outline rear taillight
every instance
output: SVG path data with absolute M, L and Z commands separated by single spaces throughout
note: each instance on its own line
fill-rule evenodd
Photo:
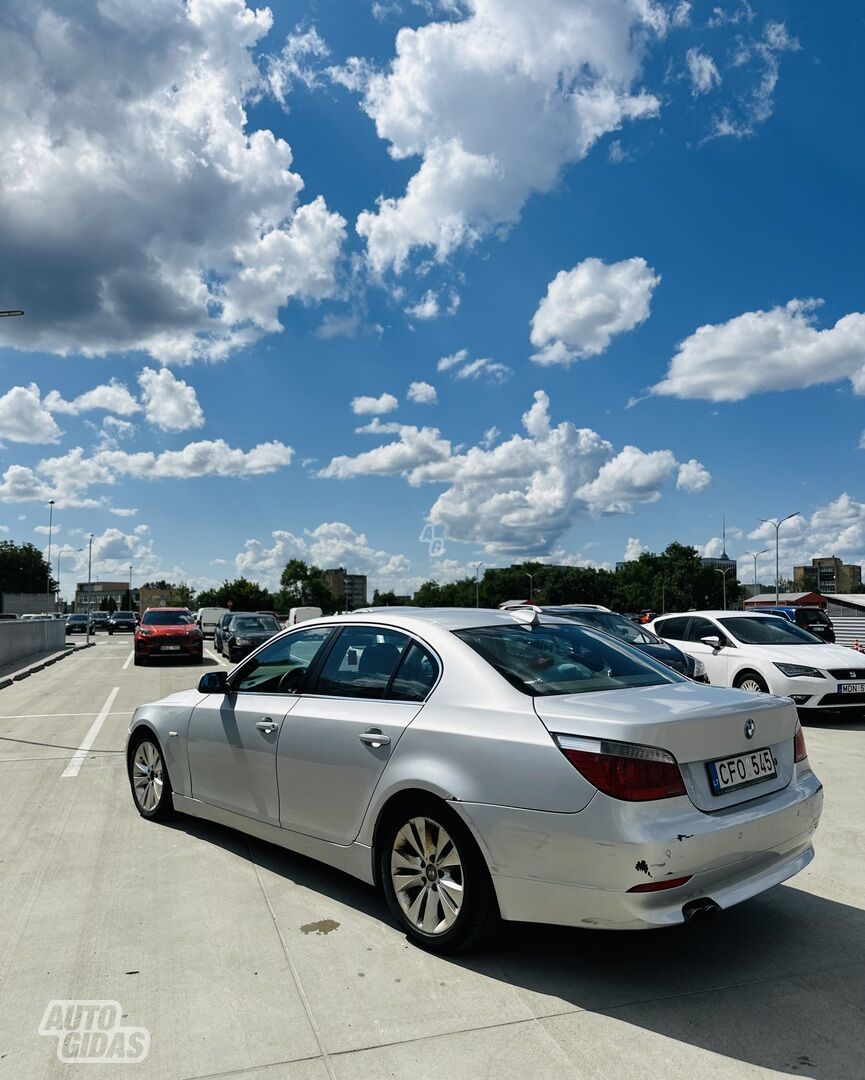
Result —
M 672 755 L 662 750 L 635 744 L 587 739 L 559 734 L 556 739 L 561 750 L 571 763 L 588 781 L 605 794 L 625 801 L 650 801 L 684 795 L 686 790 L 678 765 Z
M 679 887 L 690 882 L 692 875 L 676 878 L 670 878 L 659 881 L 647 882 L 639 884 L 627 890 L 631 893 L 644 893 L 662 891 Z
M 807 751 L 803 732 L 800 724 L 797 722 L 794 738 L 794 764 L 807 759 Z

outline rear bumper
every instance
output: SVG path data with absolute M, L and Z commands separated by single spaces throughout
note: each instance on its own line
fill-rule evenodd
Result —
M 504 919 L 610 929 L 641 929 L 683 923 L 682 907 L 689 901 L 708 897 L 724 908 L 743 901 L 796 874 L 813 859 L 812 838 L 822 810 L 822 786 L 809 768 L 798 767 L 792 783 L 781 791 L 712 814 L 701 812 L 686 797 L 652 804 L 624 803 L 597 793 L 585 809 L 577 814 L 556 814 L 474 804 L 453 803 L 473 831 L 487 859 L 502 914 Z M 637 885 L 690 875 L 690 880 L 678 888 L 648 893 L 628 892 Z

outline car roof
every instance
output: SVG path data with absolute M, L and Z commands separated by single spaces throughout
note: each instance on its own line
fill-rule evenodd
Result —
M 446 630 L 470 629 L 476 627 L 487 627 L 496 625 L 509 626 L 520 625 L 512 611 L 504 611 L 497 609 L 467 608 L 446 608 L 383 607 L 375 609 L 362 609 L 355 612 L 308 621 L 292 629 L 313 625 L 329 624 L 350 625 L 354 623 L 362 624 L 371 622 L 385 623 L 408 630 L 434 625 Z M 545 622 L 556 625 L 566 625 L 570 620 L 546 614 L 541 609 L 526 606 L 516 610 L 523 612 L 536 610 Z
M 189 609 L 181 607 L 148 607 L 145 611 L 145 613 L 150 612 L 164 612 L 190 614 Z
M 765 617 L 769 613 L 765 611 L 759 611 L 726 610 L 717 609 L 713 610 L 700 610 L 681 612 L 668 612 L 656 617 L 655 622 L 673 617 L 681 617 L 698 616 L 714 618 L 731 617 L 753 618 L 760 617 Z

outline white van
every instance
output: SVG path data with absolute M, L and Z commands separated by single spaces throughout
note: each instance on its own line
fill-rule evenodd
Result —
M 295 625 L 302 622 L 322 617 L 322 608 L 308 606 L 306 607 L 299 607 L 290 609 L 289 616 L 285 623 L 286 627 Z
M 223 614 L 229 613 L 229 609 L 222 607 L 205 607 L 198 610 L 195 621 L 205 638 L 213 638 L 216 625 Z

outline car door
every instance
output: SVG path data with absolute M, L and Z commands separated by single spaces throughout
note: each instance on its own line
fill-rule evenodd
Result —
M 282 827 L 347 846 L 356 838 L 374 790 L 390 756 L 404 730 L 420 710 L 439 673 L 439 663 L 429 649 L 399 631 L 367 625 L 344 627 L 322 660 L 321 667 L 288 716 L 281 731 L 277 755 L 277 769 Z
M 714 621 L 701 616 L 692 616 L 689 620 L 685 633 L 685 641 L 681 644 L 694 657 L 702 661 L 711 684 L 717 686 L 729 686 L 730 649 L 729 636 Z M 714 649 L 700 639 L 708 636 L 717 636 L 725 643 L 722 648 Z
M 275 640 L 256 653 L 230 677 L 228 693 L 208 695 L 193 711 L 189 726 L 188 749 L 192 794 L 195 799 L 278 826 L 280 818 L 276 757 L 279 734 L 286 714 L 298 701 L 297 692 L 309 667 L 333 631 L 331 625 L 304 630 Z

